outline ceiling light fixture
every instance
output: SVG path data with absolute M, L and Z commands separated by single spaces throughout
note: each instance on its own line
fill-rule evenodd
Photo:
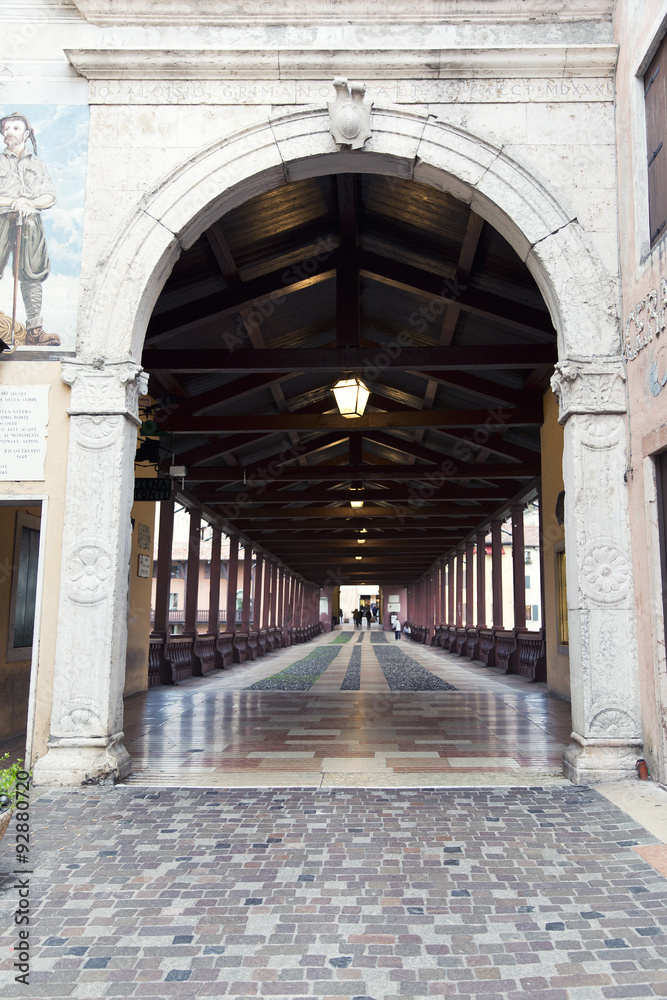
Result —
M 353 508 L 358 509 L 363 507 L 364 502 L 359 500 L 353 500 L 355 501 L 350 501 L 350 506 Z
M 357 541 L 358 544 L 365 544 L 366 540 L 367 539 L 362 538 L 358 538 Z
M 340 414 L 345 417 L 350 418 L 362 416 L 371 393 L 365 385 L 356 375 L 349 378 L 339 380 L 332 388 Z
M 356 557 L 355 555 L 355 560 L 361 560 L 362 558 L 362 556 L 361 555 L 357 555 Z

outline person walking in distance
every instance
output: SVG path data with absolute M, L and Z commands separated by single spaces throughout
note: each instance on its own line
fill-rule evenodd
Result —
M 398 616 L 395 616 L 393 622 L 393 627 L 395 638 L 395 640 L 400 641 L 401 628 Z
M 43 161 L 38 159 L 35 134 L 27 118 L 17 111 L 0 119 L 0 131 L 6 148 L 0 156 L 0 279 L 11 255 L 13 259 L 14 303 L 16 298 L 16 284 L 19 283 L 26 314 L 25 346 L 54 346 L 60 344 L 60 337 L 44 332 L 42 316 L 42 285 L 50 273 L 51 269 L 41 212 L 52 207 L 56 201 L 55 189 Z M 28 149 L 28 140 L 33 150 Z

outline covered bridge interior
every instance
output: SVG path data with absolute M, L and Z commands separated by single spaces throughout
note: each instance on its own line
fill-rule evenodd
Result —
M 497 608 L 485 608 L 481 588 L 477 593 L 477 621 L 461 621 L 462 565 L 484 548 L 483 539 L 509 515 L 515 513 L 515 560 L 521 540 L 517 510 L 540 492 L 543 400 L 557 355 L 556 333 L 541 295 L 527 267 L 503 237 L 466 204 L 433 187 L 379 175 L 338 174 L 291 182 L 245 202 L 215 222 L 178 260 L 157 301 L 147 332 L 142 362 L 150 375 L 150 401 L 137 460 L 155 464 L 161 476 L 178 467 L 177 495 L 198 518 L 205 517 L 239 546 L 262 557 L 266 616 L 254 626 L 278 627 L 267 648 L 290 641 L 282 616 L 288 601 L 310 595 L 300 620 L 303 627 L 317 628 L 319 591 L 342 584 L 377 583 L 384 591 L 407 588 L 409 617 L 420 640 L 465 652 L 509 669 L 518 669 L 516 640 L 521 627 L 519 610 L 511 629 L 514 646 L 499 658 Z M 332 390 L 335 381 L 358 375 L 371 393 L 363 416 L 345 417 L 338 411 Z M 165 617 L 158 606 L 153 637 L 153 678 L 179 679 L 164 662 Z M 218 643 L 217 660 L 263 651 Z M 164 605 L 168 588 L 158 571 L 158 601 Z M 470 607 L 474 602 L 471 572 L 465 574 Z M 514 573 L 519 606 L 523 564 Z M 480 645 L 480 625 L 489 627 L 489 639 Z M 226 632 L 239 631 L 228 615 Z

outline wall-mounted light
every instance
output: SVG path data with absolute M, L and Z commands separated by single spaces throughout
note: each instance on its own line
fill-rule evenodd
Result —
M 341 415 L 350 418 L 362 416 L 371 393 L 364 384 L 357 376 L 346 379 L 341 379 L 331 388 L 335 397 L 337 406 Z

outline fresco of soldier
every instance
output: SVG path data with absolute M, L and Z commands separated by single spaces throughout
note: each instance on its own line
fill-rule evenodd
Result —
M 25 116 L 16 111 L 0 119 L 0 131 L 6 147 L 0 157 L 0 280 L 11 257 L 12 304 L 12 317 L 0 314 L 2 340 L 15 346 L 55 346 L 61 344 L 58 335 L 45 333 L 42 316 L 42 285 L 49 275 L 51 269 L 41 213 L 56 203 L 56 192 L 44 162 L 37 157 L 37 144 L 33 129 Z M 25 310 L 25 327 L 17 321 L 16 312 L 17 294 L 19 286 Z

